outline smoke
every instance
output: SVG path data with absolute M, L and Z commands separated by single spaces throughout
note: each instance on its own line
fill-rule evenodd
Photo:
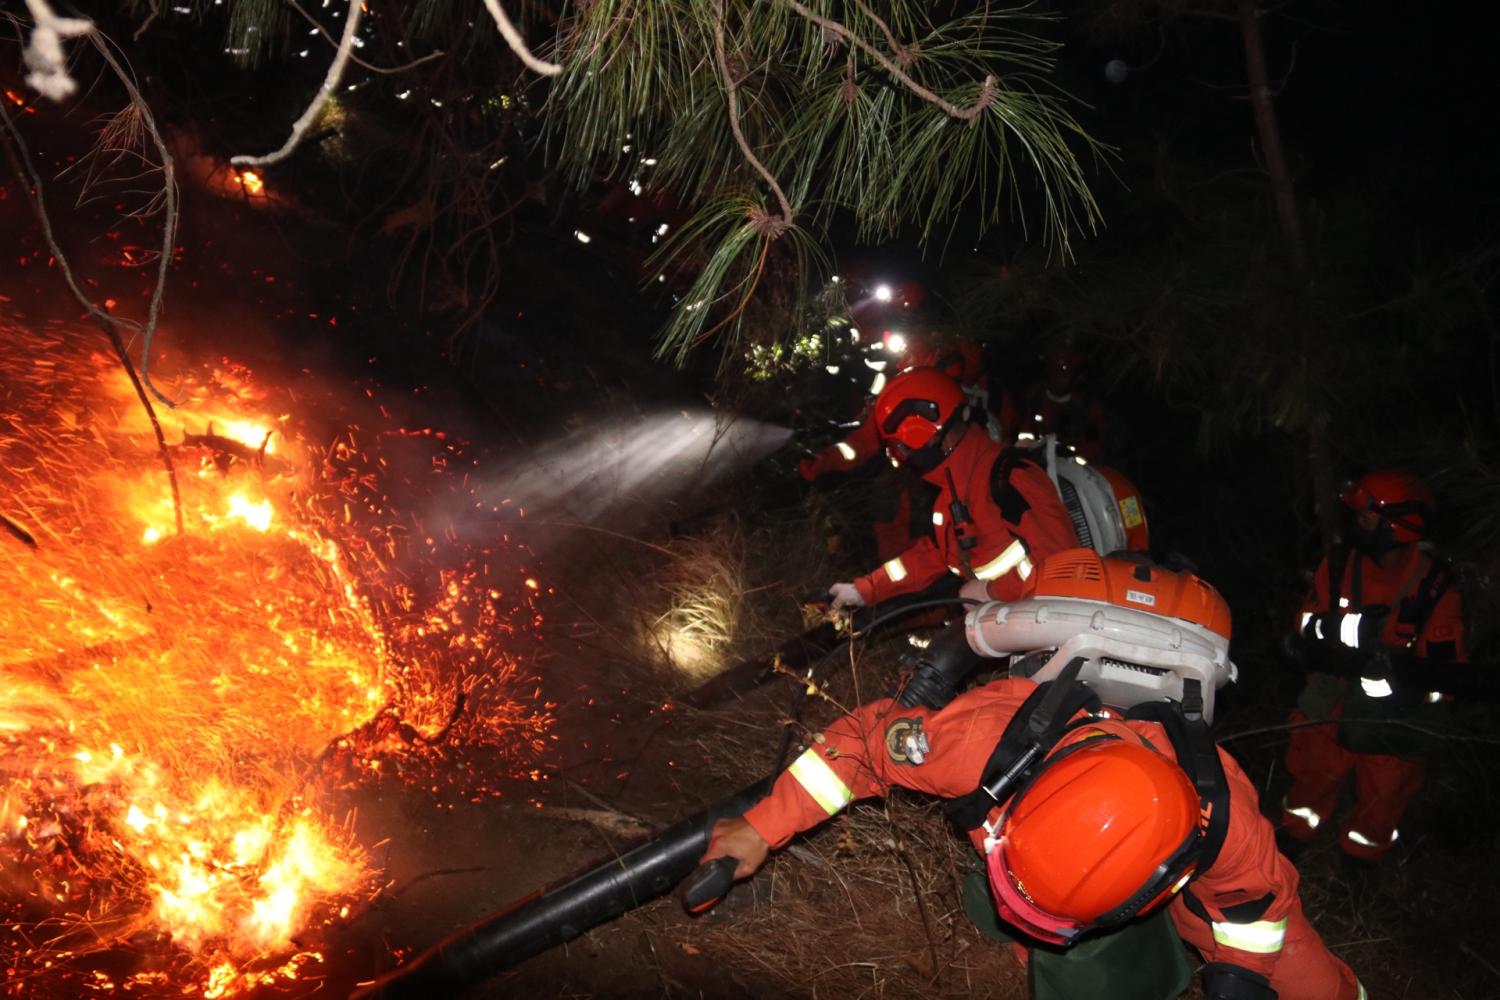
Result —
M 721 490 L 735 477 L 781 447 L 792 435 L 788 428 L 745 418 L 730 417 L 707 410 L 684 410 L 641 415 L 624 420 L 614 413 L 526 451 L 505 467 L 478 483 L 476 513 L 483 513 L 491 531 L 498 516 L 536 552 L 562 540 L 570 528 L 598 528 L 624 533 L 665 518 L 681 518 L 722 497 Z

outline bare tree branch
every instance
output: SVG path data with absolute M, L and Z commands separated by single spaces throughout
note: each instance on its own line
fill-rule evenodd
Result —
M 281 148 L 271 153 L 263 155 L 237 155 L 230 158 L 231 164 L 248 166 L 272 164 L 286 158 L 300 143 L 307 131 L 318 117 L 329 98 L 335 91 L 352 54 L 353 43 L 359 24 L 363 7 L 363 0 L 350 0 L 349 11 L 335 57 L 318 92 L 300 117 L 294 122 L 291 134 Z
M 512 50 L 528 68 L 541 75 L 554 76 L 562 72 L 561 64 L 541 60 L 532 54 L 521 37 L 519 32 L 500 5 L 499 0 L 484 0 L 486 7 L 495 21 L 502 36 Z
M 996 77 L 988 74 L 981 84 L 980 92 L 973 104 L 966 108 L 961 108 L 922 85 L 909 76 L 899 65 L 866 40 L 860 37 L 838 22 L 822 16 L 796 0 L 786 0 L 789 7 L 800 16 L 864 51 L 902 84 L 918 97 L 938 107 L 951 117 L 964 121 L 972 121 L 995 101 Z
M 121 325 L 140 330 L 139 324 L 117 318 L 98 308 L 82 291 L 75 280 L 66 256 L 57 241 L 46 210 L 42 181 L 32 162 L 24 140 L 4 105 L 0 101 L 0 125 L 6 134 L 5 150 L 19 181 L 30 193 L 30 202 L 49 248 L 73 294 L 109 338 L 151 422 L 170 484 L 177 532 L 179 536 L 185 533 L 179 488 L 173 462 L 159 421 L 146 391 L 147 386 L 137 374 L 118 331 Z M 169 221 L 175 222 L 175 192 L 169 204 L 172 212 Z M 97 34 L 94 41 L 100 45 Z
M 96 32 L 89 36 L 95 47 L 125 88 L 149 134 L 160 158 L 163 177 L 164 212 L 161 248 L 156 281 L 149 307 L 147 322 L 142 331 L 142 356 L 140 368 L 141 379 L 156 399 L 169 407 L 176 407 L 173 402 L 156 389 L 149 376 L 151 346 L 157 327 L 165 291 L 168 269 L 172 259 L 178 221 L 178 197 L 174 162 L 149 108 L 130 75 L 115 57 L 106 38 Z M 112 324 L 120 322 L 111 318 Z

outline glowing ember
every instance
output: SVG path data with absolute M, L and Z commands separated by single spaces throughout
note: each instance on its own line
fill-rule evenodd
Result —
M 249 197 L 256 197 L 263 196 L 265 191 L 264 180 L 254 171 L 246 170 L 238 173 L 235 178 Z
M 448 738 L 507 746 L 526 764 L 547 722 L 542 714 L 503 696 L 515 670 L 498 647 L 514 630 L 490 569 L 435 567 L 436 593 L 424 594 L 419 571 L 392 571 L 410 527 L 370 498 L 384 487 L 364 466 L 389 464 L 356 447 L 350 432 L 332 449 L 305 446 L 282 398 L 260 390 L 242 368 L 180 374 L 175 392 L 182 405 L 159 413 L 177 468 L 186 531 L 180 536 L 152 430 L 124 374 L 107 358 L 76 346 L 94 340 L 74 330 L 39 333 L 0 320 L 0 510 L 36 535 L 36 550 L 0 542 L 0 796 L 0 950 L 11 995 L 106 993 L 227 996 L 315 976 L 321 956 L 294 943 L 322 924 L 347 918 L 371 892 L 376 874 L 326 794 L 331 782 L 380 776 L 380 753 L 420 758 Z M 152 941 L 159 955 L 145 964 L 137 954 Z M 83 959 L 110 955 L 107 973 Z

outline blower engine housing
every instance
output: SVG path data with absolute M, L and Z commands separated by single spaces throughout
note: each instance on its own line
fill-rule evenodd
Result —
M 1206 721 L 1212 722 L 1216 690 L 1236 679 L 1238 670 L 1229 658 L 1231 619 L 1227 604 L 1215 589 L 1190 572 L 1165 569 L 1136 554 L 1105 557 L 1089 548 L 1054 553 L 1037 570 L 1019 601 L 986 603 L 968 612 L 965 634 L 973 651 L 990 658 L 1012 657 L 1011 675 L 1028 677 L 1039 683 L 1055 678 L 1069 662 L 1080 657 L 1086 661 L 1079 675 L 1112 708 L 1127 709 L 1144 702 L 1182 699 L 1187 678 L 1200 681 Z

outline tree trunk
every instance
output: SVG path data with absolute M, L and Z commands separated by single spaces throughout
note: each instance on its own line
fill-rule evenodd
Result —
M 1292 180 L 1287 169 L 1270 90 L 1256 0 L 1239 0 L 1239 12 L 1245 48 L 1250 100 L 1280 225 L 1294 272 L 1301 278 L 1308 274 L 1309 260 L 1296 202 Z M 1314 507 L 1324 554 L 1328 553 L 1338 537 L 1338 521 L 1332 456 L 1328 438 L 1329 416 L 1322 400 L 1314 401 L 1306 432 L 1308 466 L 1314 497 Z
M 1255 0 L 1239 0 L 1239 12 L 1245 47 L 1250 100 L 1270 180 L 1276 209 L 1294 268 L 1298 274 L 1306 273 L 1308 258 L 1290 176 L 1286 166 L 1268 80 L 1263 42 Z

